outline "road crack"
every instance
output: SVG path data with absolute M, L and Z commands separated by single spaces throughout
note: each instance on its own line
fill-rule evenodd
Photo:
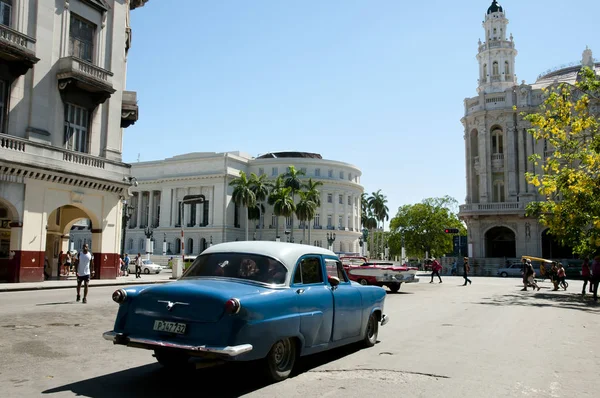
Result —
M 356 372 L 375 373 L 392 373 L 402 375 L 414 375 L 430 377 L 435 378 L 450 379 L 450 377 L 448 376 L 429 373 L 411 371 L 399 370 L 386 369 L 364 368 L 358 368 L 356 369 L 334 369 L 314 370 L 310 370 L 309 373 L 318 373 L 327 374 L 346 373 Z

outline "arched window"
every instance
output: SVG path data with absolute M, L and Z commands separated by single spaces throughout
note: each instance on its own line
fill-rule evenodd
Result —
M 133 250 L 133 240 L 131 237 L 128 241 L 127 250 L 129 251 Z
M 505 181 L 499 180 L 495 180 L 493 186 L 494 186 L 493 195 L 493 201 L 496 202 L 503 202 L 505 201 L 504 182 Z
M 186 253 L 188 254 L 192 254 L 193 252 L 193 246 L 194 242 L 192 238 L 188 238 L 187 242 Z
M 145 246 L 145 241 L 142 237 L 141 239 L 140 237 L 138 246 L 140 253 L 144 252 Z
M 495 61 L 493 63 L 493 68 L 492 75 L 496 76 L 499 75 L 499 70 L 498 63 L 499 62 Z
M 492 154 L 502 154 L 503 152 L 503 133 L 501 129 L 496 129 L 492 131 L 491 139 L 492 137 Z
M 180 254 L 181 252 L 181 241 L 178 237 L 175 241 L 175 245 L 174 250 L 175 254 Z
M 509 63 L 508 61 L 505 61 L 504 73 L 508 76 L 510 74 L 510 70 Z

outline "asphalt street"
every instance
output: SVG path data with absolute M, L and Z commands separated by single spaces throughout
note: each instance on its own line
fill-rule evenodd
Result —
M 600 397 L 600 305 L 581 295 L 581 281 L 572 281 L 568 291 L 553 292 L 548 282 L 542 283 L 542 291 L 521 292 L 518 279 L 473 278 L 473 285 L 463 287 L 461 277 L 444 277 L 444 284 L 430 284 L 426 277 L 417 284 L 403 285 L 399 294 L 388 294 L 385 311 L 390 317 L 390 323 L 380 328 L 379 341 L 373 348 L 363 349 L 352 346 L 301 359 L 293 377 L 281 383 L 265 385 L 249 367 L 228 366 L 173 375 L 156 363 L 150 351 L 117 346 L 101 338 L 102 331 L 111 330 L 117 307 L 110 299 L 115 287 L 96 287 L 91 289 L 87 304 L 76 303 L 74 289 L 0 293 L 0 397 L 74 396 L 103 397 L 155 397 L 185 396 L 184 387 L 193 388 L 194 396 L 305 397 L 403 396 L 408 397 Z

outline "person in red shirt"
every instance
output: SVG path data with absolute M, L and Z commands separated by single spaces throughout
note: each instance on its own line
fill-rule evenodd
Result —
M 583 261 L 581 274 L 584 282 L 582 289 L 582 295 L 585 295 L 586 288 L 588 284 L 588 282 L 590 282 L 589 291 L 591 294 L 593 291 L 593 284 L 591 280 L 591 272 L 590 268 L 589 259 L 587 256 Z
M 439 283 L 442 283 L 442 280 L 440 275 L 439 272 L 442 268 L 441 264 L 434 258 L 433 259 L 432 267 L 431 282 L 429 283 L 433 283 L 433 281 L 434 277 L 436 274 L 439 279 Z

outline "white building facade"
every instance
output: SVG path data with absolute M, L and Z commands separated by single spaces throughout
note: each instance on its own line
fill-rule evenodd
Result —
M 290 165 L 306 173 L 300 178 L 305 182 L 309 177 L 324 184 L 320 187 L 321 205 L 311 223 L 310 241 L 308 235 L 308 224 L 302 225 L 294 216 L 293 223 L 293 242 L 328 247 L 327 235 L 336 237 L 331 247 L 336 251 L 347 252 L 360 252 L 359 240 L 361 236 L 360 201 L 364 189 L 360 184 L 361 172 L 357 167 L 347 163 L 322 159 L 320 155 L 300 152 L 281 152 L 271 153 L 255 158 L 241 152 L 220 153 L 191 153 L 157 161 L 140 162 L 132 165 L 132 173 L 139 185 L 131 190 L 133 195 L 129 203 L 134 209 L 125 234 L 125 253 L 144 254 L 150 251 L 146 244 L 146 232 L 150 228 L 154 242 L 152 254 L 163 254 L 163 242 L 168 255 L 181 255 L 181 230 L 183 225 L 185 254 L 197 255 L 211 244 L 245 239 L 245 212 L 243 207 L 236 206 L 232 199 L 233 188 L 229 184 L 242 171 L 259 175 L 266 174 L 268 179 L 273 181 L 288 170 Z M 249 239 L 274 241 L 277 237 L 277 224 L 281 241 L 292 241 L 292 218 L 275 217 L 272 207 L 265 202 L 262 220 L 249 220 Z M 181 202 L 186 195 L 201 195 L 205 198 L 202 204 L 184 204 L 182 217 L 180 209 Z M 77 232 L 77 242 L 89 239 L 89 233 L 84 230 Z
M 127 197 L 127 190 L 130 186 L 130 165 L 121 162 L 123 128 L 137 121 L 136 92 L 126 91 L 126 67 L 128 50 L 131 44 L 130 10 L 143 6 L 148 0 L 67 0 L 48 1 L 28 0 L 0 0 L 0 281 L 25 282 L 44 280 L 44 273 L 51 277 L 58 276 L 57 260 L 60 252 L 69 250 L 71 227 L 82 220 L 89 220 L 96 278 L 115 278 L 117 274 L 121 212 L 121 199 Z
M 484 22 L 485 42 L 479 41 L 477 59 L 479 63 L 478 96 L 465 99 L 465 115 L 461 120 L 464 127 L 467 196 L 465 204 L 460 206 L 459 217 L 466 222 L 468 229 L 469 257 L 506 257 L 511 258 L 529 255 L 550 258 L 571 258 L 572 254 L 569 248 L 559 246 L 536 219 L 525 216 L 525 208 L 529 202 L 543 200 L 536 188 L 525 181 L 525 172 L 542 173 L 541 166 L 534 166 L 527 158 L 536 152 L 544 158 L 551 150 L 544 141 L 537 141 L 526 131 L 531 125 L 520 116 L 522 112 L 530 113 L 537 112 L 543 101 L 542 89 L 556 83 L 567 82 L 574 84 L 582 66 L 590 66 L 600 73 L 600 63 L 594 63 L 591 50 L 585 49 L 581 63 L 547 72 L 539 77 L 534 84 L 518 83 L 515 73 L 515 60 L 517 53 L 512 35 L 507 37 L 507 20 L 505 10 L 494 0 L 486 13 Z

